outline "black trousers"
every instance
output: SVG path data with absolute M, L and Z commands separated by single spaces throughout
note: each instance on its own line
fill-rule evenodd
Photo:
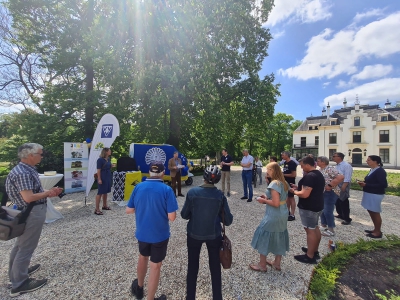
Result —
M 336 205 L 336 212 L 341 216 L 344 221 L 351 222 L 352 220 L 350 217 L 350 206 L 349 199 L 347 198 L 343 201 L 338 198 L 335 205 Z
M 221 245 L 221 237 L 213 240 L 197 240 L 187 235 L 188 259 L 187 284 L 187 291 L 186 300 L 196 300 L 196 292 L 197 280 L 199 265 L 199 258 L 201 250 L 202 244 L 206 243 L 207 248 L 209 257 L 209 270 L 210 268 L 212 286 L 213 300 L 222 300 L 222 289 L 221 270 L 219 254 L 219 249 Z

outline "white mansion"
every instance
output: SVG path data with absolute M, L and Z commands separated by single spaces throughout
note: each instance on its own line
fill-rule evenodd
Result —
M 297 128 L 293 134 L 293 156 L 300 158 L 310 153 L 315 156 L 327 156 L 331 161 L 333 152 L 341 152 L 345 154 L 345 160 L 353 165 L 366 166 L 366 159 L 368 155 L 378 155 L 381 157 L 385 167 L 394 168 L 400 168 L 400 107 L 391 107 L 391 103 L 387 101 L 384 108 L 380 108 L 379 105 L 360 105 L 357 98 L 354 106 L 347 107 L 347 100 L 343 101 L 343 108 L 335 110 L 330 115 L 330 107 L 328 102 L 327 110 L 323 109 L 321 116 L 309 117 Z

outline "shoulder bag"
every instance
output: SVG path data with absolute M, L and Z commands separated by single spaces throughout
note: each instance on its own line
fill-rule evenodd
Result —
M 32 202 L 22 211 L 17 210 L 6 207 L 0 207 L 0 240 L 7 241 L 19 236 L 23 234 L 26 225 L 26 221 L 35 203 Z
M 225 233 L 224 210 L 224 202 L 222 198 L 222 221 L 223 225 L 222 232 L 222 237 L 220 249 L 219 255 L 220 253 L 220 260 L 221 264 L 224 269 L 228 269 L 231 268 L 232 260 L 232 249 L 231 242 Z

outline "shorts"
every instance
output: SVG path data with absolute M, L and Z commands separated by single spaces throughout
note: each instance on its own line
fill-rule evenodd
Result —
M 167 247 L 169 239 L 156 243 L 148 243 L 139 241 L 139 252 L 142 256 L 149 257 L 150 255 L 150 261 L 154 263 L 158 263 L 163 261 L 165 259 L 167 251 Z
M 322 213 L 322 210 L 318 212 L 314 212 L 309 210 L 300 209 L 299 207 L 299 212 L 302 224 L 304 228 L 313 229 L 314 229 L 318 226 L 318 222 L 320 217 Z

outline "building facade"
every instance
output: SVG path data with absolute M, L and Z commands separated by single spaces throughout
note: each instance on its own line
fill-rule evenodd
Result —
M 293 134 L 293 146 L 292 153 L 297 159 L 311 153 L 315 156 L 327 156 L 331 160 L 334 152 L 341 152 L 345 154 L 345 160 L 354 166 L 366 166 L 366 159 L 368 155 L 379 155 L 382 159 L 383 163 L 386 168 L 400 168 L 400 107 L 391 107 L 389 101 L 386 102 L 384 108 L 380 108 L 379 105 L 360 105 L 357 99 L 354 106 L 348 107 L 345 99 L 343 108 L 335 110 L 330 115 L 330 105 L 327 106 L 327 110 L 323 109 L 321 116 L 309 117 L 297 128 Z

